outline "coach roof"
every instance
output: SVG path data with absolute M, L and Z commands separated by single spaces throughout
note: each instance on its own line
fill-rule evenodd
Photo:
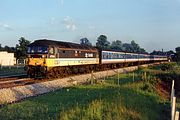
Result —
M 81 45 L 76 43 L 66 42 L 52 40 L 42 39 L 38 40 L 36 40 L 28 46 L 53 46 L 61 48 L 65 48 L 80 49 L 93 50 L 97 50 L 97 48 L 91 46 L 85 45 Z

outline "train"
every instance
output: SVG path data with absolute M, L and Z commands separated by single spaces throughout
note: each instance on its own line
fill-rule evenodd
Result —
M 113 50 L 101 49 L 95 47 L 68 42 L 44 39 L 39 39 L 41 40 L 36 40 L 28 46 L 26 62 L 26 67 L 27 73 L 29 77 L 37 77 L 56 78 L 66 76 L 70 74 L 87 73 L 91 72 L 92 71 L 97 71 L 110 69 L 133 65 L 137 65 L 146 63 L 150 63 L 162 61 L 167 61 L 168 57 L 167 56 L 159 55 L 141 54 L 137 53 L 133 53 L 122 51 Z

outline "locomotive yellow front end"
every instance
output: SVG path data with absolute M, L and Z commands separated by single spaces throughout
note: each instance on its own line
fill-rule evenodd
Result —
M 47 72 L 47 67 L 46 62 L 48 51 L 48 47 L 44 46 L 29 46 L 28 49 L 27 53 L 28 55 L 26 61 L 26 65 L 27 73 L 29 77 L 40 77 L 45 76 L 46 70 Z

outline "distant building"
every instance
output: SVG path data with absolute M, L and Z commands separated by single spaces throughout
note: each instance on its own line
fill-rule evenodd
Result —
M 9 53 L 5 51 L 1 51 L 0 54 L 0 66 L 12 66 L 16 64 L 16 58 L 14 57 L 14 53 Z

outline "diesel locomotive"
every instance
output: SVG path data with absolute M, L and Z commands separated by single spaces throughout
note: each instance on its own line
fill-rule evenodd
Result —
M 37 40 L 30 44 L 28 47 L 26 62 L 26 68 L 28 76 L 33 77 L 37 77 L 42 76 L 40 77 L 55 78 L 62 77 L 68 75 L 68 74 L 87 73 L 91 71 L 96 71 L 114 68 L 117 68 L 125 66 L 132 65 L 161 61 L 166 61 L 168 60 L 167 56 L 153 55 L 146 54 L 130 53 L 120 51 L 106 50 L 99 49 L 91 46 L 82 45 L 74 43 L 58 41 L 43 39 L 39 40 Z

